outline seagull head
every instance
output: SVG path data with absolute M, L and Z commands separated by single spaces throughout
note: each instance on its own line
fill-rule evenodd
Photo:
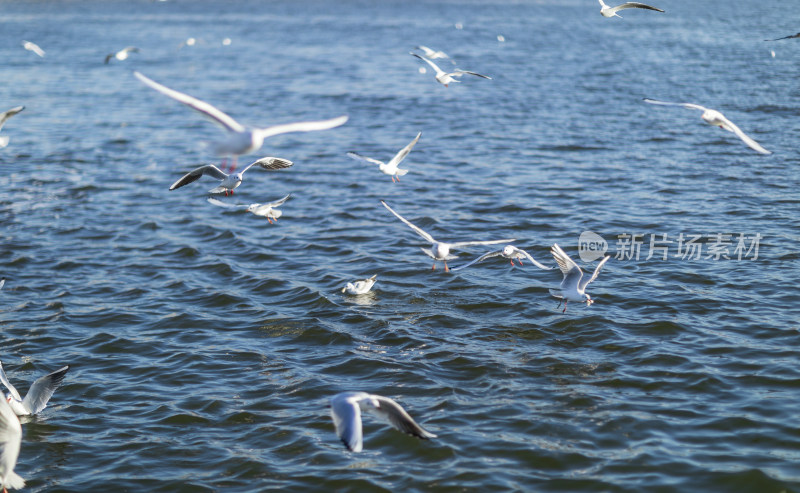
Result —
M 589 295 L 584 293 L 585 301 L 587 305 L 588 306 L 589 306 L 594 303 L 594 301 Z
M 506 245 L 503 249 L 503 255 L 507 257 L 512 256 L 515 252 L 515 247 L 512 245 Z

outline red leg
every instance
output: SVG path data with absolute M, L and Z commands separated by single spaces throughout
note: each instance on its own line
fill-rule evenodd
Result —
M 511 258 L 510 263 L 512 266 L 513 268 L 514 264 L 513 259 L 512 260 Z
M 435 270 L 435 263 L 434 261 L 432 268 L 432 270 Z
M 521 260 L 522 259 L 518 259 L 519 265 L 522 266 L 523 266 L 523 264 Z
M 569 300 L 565 299 L 564 300 L 564 308 L 562 312 L 563 313 L 565 313 L 567 308 L 567 301 Z
M 445 271 L 448 272 L 449 270 L 448 266 L 446 261 L 444 261 Z
M 395 177 L 397 182 L 401 181 L 399 179 L 399 175 L 396 175 Z
M 238 156 L 234 155 L 231 166 L 229 170 L 230 174 L 231 173 L 236 169 L 237 164 L 237 160 Z
M 392 177 L 391 176 L 393 183 L 395 182 L 395 178 L 393 174 Z

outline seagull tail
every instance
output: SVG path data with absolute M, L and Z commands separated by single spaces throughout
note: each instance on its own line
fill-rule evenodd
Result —
M 5 482 L 5 487 L 12 489 L 21 489 L 25 487 L 25 480 L 19 475 L 12 471 L 7 475 Z
M 559 298 L 563 298 L 563 297 L 560 291 L 553 289 L 549 289 L 550 294 L 554 297 Z

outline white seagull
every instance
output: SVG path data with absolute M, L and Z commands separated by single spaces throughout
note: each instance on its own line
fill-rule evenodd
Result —
M 696 104 L 686 103 L 666 102 L 645 98 L 644 101 L 651 104 L 671 106 L 680 106 L 689 109 L 695 109 L 703 112 L 701 118 L 707 123 L 713 126 L 717 126 L 725 130 L 732 132 L 752 149 L 762 154 L 771 154 L 772 152 L 767 150 L 747 135 L 720 112 Z
M 0 402 L 0 485 L 2 485 L 3 493 L 7 493 L 7 488 L 16 489 L 24 488 L 25 484 L 25 480 L 13 471 L 17 461 L 21 446 L 22 429 L 21 424 L 17 416 L 7 402 Z
M 354 282 L 348 282 L 344 288 L 342 289 L 342 293 L 348 292 L 346 293 L 353 295 L 359 295 L 368 293 L 371 289 L 375 283 L 377 278 L 377 274 L 369 278 L 363 280 L 359 280 Z
M 578 265 L 555 243 L 550 250 L 563 274 L 563 279 L 558 290 L 554 289 L 549 290 L 552 296 L 560 299 L 558 308 L 563 300 L 564 304 L 564 309 L 562 313 L 565 313 L 568 301 L 580 302 L 584 302 L 590 305 L 594 302 L 584 291 L 588 284 L 595 280 L 604 264 L 612 257 L 606 255 L 596 267 L 590 278 L 585 278 L 584 273 Z
M 284 197 L 276 201 L 263 204 L 258 203 L 248 204 L 230 204 L 221 201 L 213 197 L 209 197 L 207 201 L 215 205 L 231 209 L 243 209 L 257 216 L 266 217 L 271 225 L 273 221 L 277 222 L 277 219 L 282 216 L 282 211 L 278 210 L 277 208 L 289 199 L 291 194 L 289 194 Z
M 502 243 L 509 243 L 515 241 L 515 239 L 506 239 L 486 241 L 471 241 L 447 243 L 438 241 L 425 231 L 413 224 L 393 210 L 390 206 L 383 201 L 381 202 L 389 211 L 413 230 L 424 239 L 432 244 L 432 248 L 429 249 L 421 248 L 423 252 L 434 260 L 433 269 L 435 269 L 435 262 L 439 260 L 444 262 L 445 270 L 449 271 L 447 261 L 457 257 L 454 255 L 450 255 L 450 250 L 468 246 L 481 245 L 490 245 Z
M 421 131 L 410 143 L 401 150 L 387 163 L 371 158 L 360 155 L 354 152 L 348 152 L 347 155 L 352 158 L 379 165 L 380 171 L 392 177 L 394 183 L 396 178 L 399 183 L 399 177 L 407 174 L 408 170 L 398 168 L 399 165 L 410 152 L 421 137 Z
M 601 15 L 608 18 L 616 16 L 622 18 L 616 13 L 620 10 L 635 8 L 651 10 L 660 12 L 664 13 L 664 10 L 641 3 L 637 2 L 627 2 L 623 4 L 619 5 L 615 7 L 610 7 L 605 4 L 603 0 L 599 0 L 601 7 Z
M 139 48 L 132 46 L 128 46 L 117 52 L 106 55 L 104 63 L 107 65 L 112 58 L 121 61 L 126 60 L 129 56 L 130 53 L 139 53 Z
M 23 399 L 13 385 L 9 381 L 0 362 L 0 382 L 9 390 L 6 399 L 14 413 L 20 416 L 37 414 L 44 409 L 55 391 L 61 384 L 66 374 L 70 367 L 68 365 L 35 380 L 28 391 L 24 399 Z
M 233 194 L 233 190 L 239 186 L 242 182 L 244 173 L 249 169 L 255 165 L 267 170 L 271 170 L 284 169 L 292 166 L 293 162 L 285 159 L 273 157 L 265 157 L 251 163 L 239 172 L 227 174 L 215 166 L 210 164 L 198 167 L 186 174 L 170 186 L 169 190 L 174 190 L 196 181 L 204 175 L 208 175 L 221 181 L 219 185 L 208 192 L 210 193 L 218 193 Z
M 24 110 L 26 108 L 23 106 L 18 106 L 8 110 L 4 112 L 0 113 L 0 128 L 1 130 L 8 119 Z M 0 136 L 0 148 L 6 147 L 9 142 L 9 138 L 6 136 Z
M 445 58 L 449 58 L 449 56 L 443 52 L 434 50 L 426 46 L 419 45 L 414 48 L 424 51 L 424 57 L 432 60 L 437 59 Z
M 277 125 L 265 128 L 245 127 L 226 114 L 209 104 L 186 94 L 173 90 L 150 79 L 137 71 L 133 74 L 141 81 L 155 90 L 164 94 L 197 111 L 227 132 L 226 137 L 213 143 L 213 150 L 219 156 L 226 157 L 230 156 L 234 159 L 230 170 L 234 170 L 237 156 L 254 152 L 262 147 L 264 139 L 276 135 L 293 132 L 304 132 L 330 129 L 344 124 L 348 119 L 346 115 L 324 121 L 310 121 Z
M 514 258 L 518 261 L 520 266 L 523 266 L 522 258 L 526 258 L 530 261 L 537 267 L 544 270 L 552 270 L 554 267 L 548 267 L 538 262 L 526 251 L 512 245 L 506 245 L 503 249 L 491 252 L 487 252 L 474 260 L 464 265 L 451 269 L 453 272 L 470 266 L 480 262 L 488 258 L 499 256 L 510 260 L 511 265 L 514 266 Z
M 474 72 L 456 69 L 452 72 L 445 72 L 432 61 L 415 53 L 411 52 L 410 54 L 424 61 L 433 68 L 436 73 L 435 77 L 437 81 L 446 87 L 453 82 L 461 82 L 455 77 L 459 77 L 465 74 L 468 74 L 491 80 L 491 77 Z
M 29 41 L 23 40 L 22 45 L 25 50 L 31 51 L 40 57 L 45 57 L 45 51 L 41 49 L 38 45 L 34 43 Z
M 425 430 L 396 402 L 389 398 L 364 392 L 343 392 L 332 397 L 330 403 L 331 415 L 336 429 L 336 433 L 348 449 L 354 452 L 360 452 L 363 447 L 363 439 L 361 415 L 361 410 L 370 412 L 386 420 L 398 430 L 421 439 L 435 438 L 436 435 Z

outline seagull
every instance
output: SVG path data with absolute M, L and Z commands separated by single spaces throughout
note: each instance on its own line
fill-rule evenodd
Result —
M 37 414 L 44 409 L 55 391 L 61 384 L 66 374 L 69 369 L 69 365 L 65 366 L 34 381 L 24 399 L 21 398 L 19 393 L 9 381 L 0 362 L 0 381 L 9 391 L 6 397 L 8 403 L 15 414 L 19 416 Z
M 120 61 L 126 60 L 129 56 L 130 53 L 138 53 L 139 49 L 133 46 L 129 46 L 117 52 L 106 55 L 104 64 L 108 64 L 111 59 L 113 58 Z
M 352 158 L 365 161 L 370 163 L 379 165 L 380 171 L 392 177 L 394 183 L 396 178 L 399 183 L 399 176 L 404 176 L 409 171 L 406 169 L 402 169 L 398 168 L 399 165 L 410 152 L 421 137 L 421 131 L 410 143 L 401 150 L 387 163 L 360 155 L 354 152 L 349 152 L 346 154 Z
M 491 80 L 491 77 L 474 72 L 461 70 L 457 69 L 452 72 L 446 73 L 433 62 L 426 58 L 415 53 L 411 52 L 410 54 L 424 61 L 433 68 L 436 73 L 435 77 L 437 81 L 447 87 L 448 87 L 449 83 L 461 81 L 454 77 L 459 77 L 465 74 L 475 75 L 476 76 Z
M 346 286 L 342 289 L 342 293 L 348 292 L 348 294 L 355 295 L 365 294 L 369 292 L 375 283 L 377 278 L 377 274 L 367 279 L 361 280 L 354 282 L 348 282 Z
M 704 107 L 696 104 L 688 103 L 684 103 L 666 102 L 645 98 L 644 101 L 652 104 L 672 106 L 681 106 L 688 109 L 694 109 L 703 111 L 701 118 L 707 123 L 711 125 L 716 126 L 734 133 L 746 144 L 754 150 L 762 154 L 771 154 L 772 152 L 767 150 L 747 135 L 721 113 L 715 110 Z
M 419 45 L 414 48 L 424 51 L 424 57 L 431 60 L 443 58 L 449 58 L 449 56 L 441 51 L 436 51 L 426 46 Z
M 8 119 L 25 109 L 25 106 L 18 106 L 8 110 L 4 112 L 0 113 L 0 128 L 1 130 Z M 9 139 L 7 136 L 0 136 L 0 148 L 6 147 L 8 145 Z
M 221 201 L 213 197 L 209 197 L 207 201 L 215 205 L 231 209 L 243 209 L 257 216 L 266 217 L 271 225 L 273 223 L 273 219 L 276 223 L 278 218 L 282 216 L 282 211 L 278 210 L 277 208 L 289 199 L 291 194 L 290 194 L 276 201 L 264 204 L 257 203 L 249 204 L 229 204 Z
M 421 248 L 423 252 L 434 260 L 432 270 L 435 270 L 435 262 L 438 260 L 444 261 L 445 271 L 449 271 L 447 261 L 457 257 L 454 255 L 450 255 L 450 250 L 466 246 L 481 245 L 488 245 L 513 242 L 516 239 L 506 239 L 486 241 L 473 241 L 446 243 L 437 241 L 429 234 L 420 228 L 410 222 L 396 212 L 387 204 L 383 201 L 380 201 L 389 211 L 413 230 L 424 239 L 432 244 L 432 249 Z
M 243 174 L 250 168 L 255 165 L 267 170 L 285 169 L 292 166 L 293 162 L 285 159 L 273 157 L 265 157 L 251 163 L 242 170 L 238 172 L 227 174 L 212 164 L 201 166 L 193 170 L 186 174 L 170 186 L 169 190 L 174 190 L 191 183 L 197 180 L 204 175 L 208 175 L 221 181 L 219 185 L 208 192 L 211 193 L 218 193 L 233 194 L 233 190 L 239 186 L 243 179 Z
M 797 34 L 786 36 L 780 38 L 765 40 L 766 41 L 775 41 L 779 40 L 796 38 L 800 38 L 800 33 L 797 33 Z
M 608 18 L 616 16 L 622 18 L 616 13 L 620 10 L 628 9 L 633 8 L 646 9 L 660 12 L 664 13 L 664 10 L 641 3 L 637 2 L 627 2 L 618 6 L 614 7 L 610 7 L 605 4 L 603 0 L 599 0 L 601 7 L 601 15 Z
M 214 152 L 220 156 L 233 156 L 232 172 L 235 168 L 237 156 L 253 152 L 261 148 L 264 139 L 276 135 L 293 132 L 304 132 L 329 129 L 340 126 L 349 119 L 346 115 L 324 121 L 312 121 L 284 124 L 263 128 L 245 127 L 226 114 L 209 104 L 186 94 L 173 90 L 150 79 L 137 71 L 133 74 L 141 81 L 150 87 L 190 107 L 223 128 L 228 133 L 224 139 L 214 143 Z
M 13 471 L 16 464 L 21 446 L 22 429 L 21 424 L 17 416 L 7 402 L 0 402 L 0 485 L 2 485 L 3 493 L 7 493 L 7 488 L 16 489 L 24 488 L 25 484 L 25 480 Z
M 361 452 L 363 445 L 363 440 L 361 414 L 362 409 L 377 415 L 386 420 L 398 430 L 421 439 L 436 438 L 436 435 L 425 430 L 396 402 L 389 398 L 364 392 L 343 392 L 332 397 L 330 402 L 331 414 L 337 434 L 348 449 L 354 452 Z
M 609 260 L 610 256 L 605 256 L 596 267 L 591 277 L 586 279 L 582 270 L 556 243 L 551 247 L 551 251 L 564 277 L 558 290 L 554 289 L 549 290 L 552 296 L 560 299 L 558 307 L 563 299 L 564 305 L 564 309 L 562 313 L 566 313 L 567 301 L 586 302 L 589 306 L 594 302 L 589 295 L 585 293 L 585 289 L 588 284 L 595 280 L 604 264 Z
M 40 57 L 45 57 L 45 51 L 41 49 L 38 45 L 32 42 L 23 40 L 22 45 L 25 50 L 31 51 Z
M 470 266 L 492 257 L 501 256 L 510 260 L 511 265 L 514 266 L 514 259 L 518 260 L 520 266 L 523 265 L 521 258 L 526 258 L 532 262 L 537 267 L 544 270 L 552 270 L 554 267 L 548 267 L 538 262 L 526 251 L 512 245 L 506 245 L 503 249 L 491 252 L 487 252 L 476 259 L 464 265 L 451 269 L 453 272 Z

